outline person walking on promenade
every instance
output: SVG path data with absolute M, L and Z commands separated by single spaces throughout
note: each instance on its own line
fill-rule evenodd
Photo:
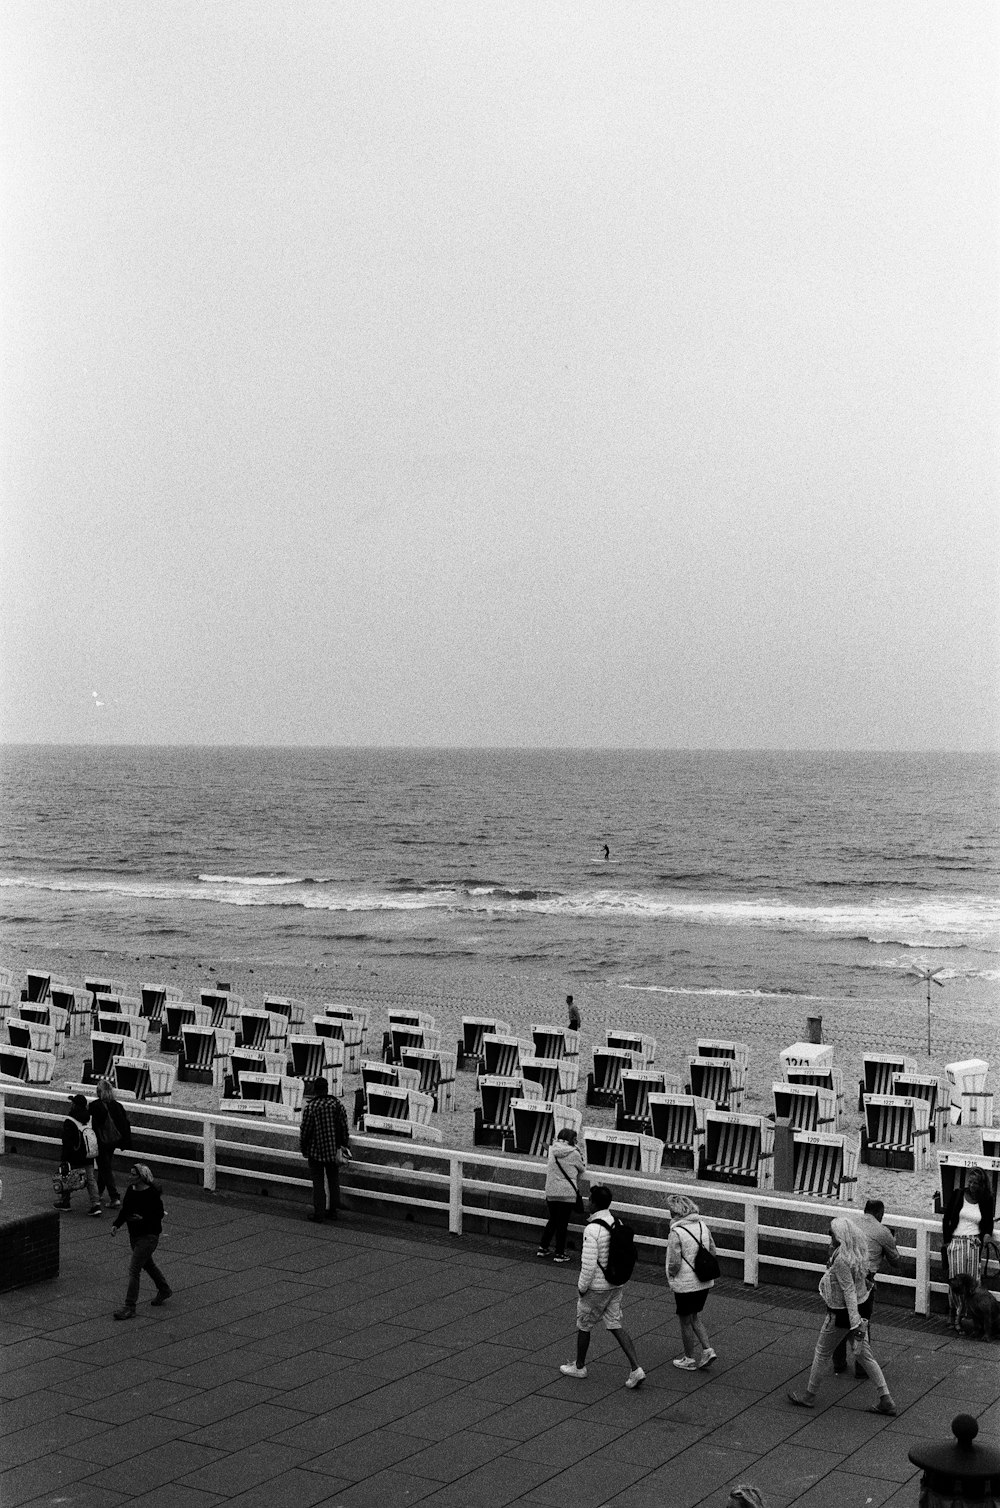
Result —
M 586 1171 L 586 1162 L 577 1145 L 577 1134 L 572 1128 L 562 1128 L 550 1145 L 546 1172 L 545 1195 L 549 1217 L 542 1234 L 536 1257 L 550 1258 L 556 1263 L 563 1264 L 571 1260 L 566 1254 L 567 1229 L 571 1215 L 581 1197 L 581 1181 Z M 555 1245 L 554 1257 L 550 1252 L 550 1242 L 554 1239 Z
M 54 1207 L 61 1210 L 69 1210 L 71 1193 L 77 1188 L 86 1187 L 90 1200 L 90 1216 L 101 1217 L 102 1211 L 96 1173 L 96 1164 L 98 1152 L 98 1140 L 90 1123 L 90 1113 L 85 1095 L 77 1094 L 70 1098 L 70 1113 L 63 1121 L 61 1138 L 62 1146 L 62 1160 L 60 1165 L 61 1191 Z
M 112 1235 L 116 1235 L 123 1224 L 127 1227 L 131 1246 L 131 1255 L 127 1288 L 124 1305 L 114 1313 L 114 1319 L 121 1321 L 134 1319 L 140 1284 L 141 1271 L 145 1271 L 155 1284 L 157 1292 L 151 1302 L 153 1306 L 160 1306 L 171 1297 L 172 1291 L 153 1258 L 161 1234 L 164 1215 L 161 1191 L 148 1165 L 135 1163 L 130 1170 L 131 1181 L 126 1190 L 119 1214 L 112 1227 Z
M 895 1416 L 898 1412 L 881 1369 L 872 1353 L 867 1337 L 867 1322 L 859 1313 L 859 1306 L 867 1299 L 871 1284 L 868 1272 L 868 1248 L 865 1236 L 857 1223 L 846 1218 L 838 1217 L 831 1222 L 831 1257 L 818 1289 L 828 1309 L 818 1337 L 806 1390 L 802 1394 L 791 1391 L 787 1394 L 789 1401 L 798 1407 L 813 1408 L 822 1373 L 837 1345 L 840 1332 L 846 1330 L 854 1344 L 854 1355 L 876 1386 L 880 1397 L 868 1412 Z
M 587 1377 L 586 1359 L 592 1330 L 601 1322 L 626 1355 L 631 1369 L 625 1383 L 626 1388 L 633 1389 L 642 1385 L 646 1374 L 638 1362 L 632 1338 L 624 1325 L 622 1306 L 623 1282 L 614 1282 L 617 1275 L 612 1260 L 612 1230 L 616 1222 L 610 1208 L 612 1197 L 610 1188 L 596 1184 L 590 1191 L 591 1218 L 585 1228 L 581 1266 L 578 1282 L 576 1361 L 560 1365 L 562 1375 L 579 1378 Z
M 683 1354 L 673 1360 L 673 1365 L 682 1370 L 691 1371 L 709 1366 L 717 1357 L 701 1316 L 715 1278 L 700 1278 L 696 1270 L 700 1249 L 716 1257 L 715 1243 L 707 1223 L 700 1218 L 697 1205 L 684 1195 L 671 1196 L 666 1197 L 672 1217 L 666 1253 L 666 1271 L 667 1281 L 673 1294 L 680 1325 Z
M 98 1193 L 108 1192 L 109 1208 L 119 1208 L 121 1201 L 113 1174 L 112 1161 L 116 1147 L 126 1151 L 131 1145 L 130 1125 L 126 1111 L 117 1099 L 110 1081 L 102 1077 L 98 1082 L 97 1098 L 90 1102 L 90 1121 L 97 1138 L 98 1148 L 96 1167 Z
M 900 1268 L 901 1262 L 893 1233 L 883 1222 L 884 1204 L 881 1200 L 867 1200 L 859 1225 L 866 1238 L 868 1249 L 868 1271 L 872 1278 L 884 1267 L 895 1272 Z M 845 1332 L 833 1354 L 833 1370 L 839 1374 L 846 1372 L 848 1340 Z M 876 1292 L 874 1282 L 867 1300 L 859 1308 L 859 1315 L 868 1322 L 868 1339 L 871 1344 L 871 1318 Z M 855 1362 L 855 1377 L 862 1378 L 867 1376 L 860 1364 Z
M 350 1133 L 346 1111 L 340 1099 L 329 1094 L 326 1080 L 318 1077 L 308 1084 L 300 1131 L 300 1152 L 307 1159 L 313 1184 L 313 1213 L 308 1218 L 317 1222 L 338 1219 L 340 1203 L 339 1171 L 342 1161 L 350 1158 Z M 329 1189 L 329 1209 L 326 1200 L 327 1185 Z

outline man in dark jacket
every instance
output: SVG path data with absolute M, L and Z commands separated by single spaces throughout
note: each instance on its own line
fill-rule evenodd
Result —
M 308 1160 L 313 1186 L 313 1213 L 309 1218 L 314 1221 L 337 1220 L 339 1210 L 339 1161 L 350 1157 L 350 1134 L 346 1112 L 342 1103 L 337 1097 L 329 1095 L 326 1079 L 318 1078 L 307 1083 L 307 1096 L 303 1109 L 300 1136 L 300 1152 Z M 326 1185 L 329 1185 L 329 1211 L 326 1202 Z
M 172 1291 L 162 1273 L 152 1259 L 160 1237 L 164 1212 L 160 1188 L 155 1182 L 150 1168 L 143 1164 L 134 1164 L 131 1169 L 131 1181 L 126 1191 L 120 1212 L 112 1227 L 112 1235 L 116 1234 L 123 1224 L 127 1226 L 132 1250 L 125 1304 L 113 1314 L 116 1320 L 134 1319 L 142 1270 L 146 1271 L 156 1285 L 157 1293 L 150 1303 L 158 1307 L 171 1297 Z

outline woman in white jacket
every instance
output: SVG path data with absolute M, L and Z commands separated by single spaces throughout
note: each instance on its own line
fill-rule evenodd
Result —
M 708 1367 L 717 1357 L 701 1316 L 709 1293 L 714 1285 L 714 1280 L 699 1280 L 694 1267 L 699 1245 L 715 1255 L 716 1248 L 708 1224 L 700 1218 L 697 1206 L 685 1196 L 669 1196 L 667 1202 L 673 1216 L 666 1251 L 666 1277 L 674 1296 L 681 1332 L 683 1355 L 673 1360 L 673 1366 L 687 1371 Z M 696 1342 L 700 1355 L 696 1355 Z

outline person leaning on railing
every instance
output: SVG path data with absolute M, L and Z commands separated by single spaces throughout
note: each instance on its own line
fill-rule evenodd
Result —
M 983 1241 L 993 1234 L 995 1213 L 990 1181 L 982 1169 L 975 1167 L 970 1170 L 964 1187 L 953 1190 L 943 1213 L 942 1226 L 942 1263 L 946 1280 L 961 1273 L 968 1273 L 978 1278 L 982 1245 Z

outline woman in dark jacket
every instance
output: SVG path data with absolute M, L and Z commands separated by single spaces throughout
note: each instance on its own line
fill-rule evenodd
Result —
M 159 1240 L 164 1213 L 160 1188 L 155 1182 L 150 1168 L 143 1164 L 134 1164 L 131 1169 L 132 1181 L 127 1188 L 120 1212 L 111 1230 L 114 1236 L 124 1223 L 128 1230 L 132 1249 L 125 1303 L 113 1316 L 117 1321 L 134 1318 L 139 1289 L 141 1272 L 145 1270 L 155 1283 L 157 1291 L 151 1302 L 154 1306 L 162 1305 L 173 1293 L 164 1276 L 152 1259 Z
M 946 1279 L 967 1272 L 978 1279 L 982 1242 L 994 1232 L 994 1205 L 990 1180 L 984 1170 L 974 1166 L 969 1172 L 964 1186 L 953 1191 L 945 1208 L 942 1223 L 942 1262 Z
M 96 1169 L 98 1193 L 108 1192 L 109 1208 L 118 1208 L 121 1203 L 112 1168 L 112 1161 L 116 1148 L 127 1150 L 131 1143 L 129 1120 L 123 1106 L 119 1103 L 109 1079 L 103 1078 L 98 1081 L 97 1097 L 89 1104 L 91 1123 L 98 1139 L 98 1149 Z
M 77 1182 L 76 1187 L 85 1186 L 91 1202 L 90 1215 L 99 1217 L 102 1212 L 96 1177 L 97 1143 L 89 1124 L 90 1114 L 85 1096 L 78 1094 L 71 1096 L 69 1113 L 62 1124 L 60 1175 L 67 1175 L 77 1172 L 82 1176 L 82 1184 Z M 54 1207 L 64 1211 L 70 1208 L 70 1190 L 64 1185 Z

